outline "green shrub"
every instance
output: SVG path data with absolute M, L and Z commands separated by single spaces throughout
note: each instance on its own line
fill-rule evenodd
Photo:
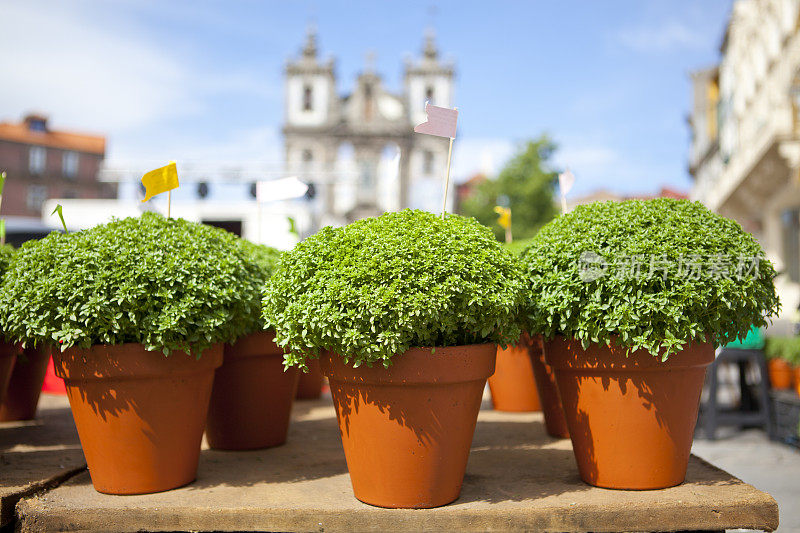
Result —
M 316 357 L 322 349 L 328 349 L 356 365 L 378 362 L 388 366 L 392 357 L 413 347 L 434 347 L 489 342 L 504 344 L 518 340 L 520 334 L 519 313 L 524 296 L 519 262 L 495 240 L 490 230 L 473 219 L 450 214 L 446 219 L 422 211 L 405 210 L 355 222 L 343 228 L 325 228 L 283 255 L 279 267 L 267 284 L 263 303 L 266 322 L 275 329 L 277 342 L 291 351 L 286 357 L 286 364 L 304 366 L 307 357 Z
M 235 320 L 240 320 L 244 322 L 243 329 L 244 334 L 264 329 L 264 322 L 262 317 L 261 294 L 264 285 L 276 268 L 282 252 L 265 245 L 255 244 L 240 238 L 238 242 L 247 260 L 247 267 L 250 272 L 248 279 L 251 285 L 249 293 L 255 297 L 255 305 L 248 306 L 248 315 L 239 317 L 231 317 Z
M 780 337 L 769 337 L 765 339 L 765 345 L 764 350 L 765 354 L 768 359 L 782 359 L 793 364 L 800 364 L 800 336 L 782 336 Z
M 529 325 L 532 331 L 550 337 L 558 335 L 579 339 L 586 348 L 590 343 L 614 343 L 634 349 L 642 348 L 665 359 L 689 341 L 704 340 L 720 345 L 746 335 L 751 326 L 764 326 L 780 307 L 773 283 L 776 273 L 757 241 L 735 222 L 712 213 L 700 203 L 667 199 L 645 201 L 606 202 L 577 207 L 574 211 L 556 219 L 541 230 L 521 258 L 527 272 L 529 303 Z
M 15 252 L 14 248 L 10 245 L 6 244 L 4 245 L 0 245 L 0 280 L 2 278 L 9 267 Z
M 63 350 L 74 345 L 85 348 L 98 344 L 141 343 L 150 350 L 162 350 L 166 356 L 173 350 L 191 351 L 197 355 L 214 343 L 231 341 L 245 332 L 247 321 L 230 318 L 254 316 L 260 307 L 260 292 L 251 280 L 254 270 L 234 235 L 220 229 L 179 219 L 167 219 L 155 213 L 145 213 L 141 217 L 118 220 L 83 231 L 68 234 L 52 233 L 43 239 L 26 243 L 19 249 L 0 289 L 0 326 L 10 337 L 28 342 L 60 344 Z

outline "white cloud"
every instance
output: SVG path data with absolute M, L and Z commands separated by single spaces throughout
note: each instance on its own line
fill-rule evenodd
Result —
M 557 166 L 562 167 L 569 167 L 576 170 L 579 169 L 601 169 L 606 170 L 618 163 L 619 157 L 617 153 L 612 149 L 606 146 L 588 145 L 565 145 L 557 151 L 554 158 Z
M 496 138 L 473 138 L 467 137 L 462 139 L 456 138 L 454 148 L 452 173 L 453 179 L 458 182 L 465 181 L 477 173 L 481 173 L 491 176 L 496 175 L 513 155 L 517 147 L 515 142 L 508 139 Z
M 3 103 L 3 112 L 18 115 L 32 107 L 54 115 L 57 122 L 76 127 L 100 130 L 116 130 L 139 126 L 157 117 L 172 116 L 197 110 L 198 103 L 188 98 L 184 88 L 191 76 L 178 59 L 141 40 L 132 39 L 127 28 L 104 27 L 76 9 L 64 9 L 65 4 L 26 3 L 5 3 L 3 30 L 0 34 L 0 70 L 5 74 L 0 89 L 0 99 Z
M 53 117 L 54 125 L 110 133 L 112 137 L 135 128 L 207 111 L 207 99 L 216 94 L 244 94 L 275 98 L 281 88 L 248 72 L 233 71 L 215 72 L 204 67 L 200 58 L 192 57 L 186 48 L 154 38 L 144 26 L 138 25 L 118 14 L 110 14 L 103 3 L 51 2 L 28 1 L 3 4 L 3 30 L 0 34 L 0 71 L 3 75 L 0 91 L 2 119 L 15 119 L 28 110 L 42 111 Z
M 686 49 L 700 49 L 708 46 L 708 28 L 694 28 L 683 22 L 673 20 L 662 24 L 623 29 L 617 36 L 617 40 L 622 44 L 638 52 L 661 52 Z
M 109 168 L 134 174 L 140 173 L 144 170 L 164 164 L 165 160 L 174 159 L 179 163 L 183 172 L 194 175 L 208 173 L 212 179 L 222 170 L 228 169 L 233 173 L 245 173 L 252 177 L 267 178 L 270 173 L 281 174 L 283 166 L 282 140 L 274 127 L 269 126 L 236 130 L 227 135 L 221 131 L 212 141 L 202 142 L 192 139 L 182 142 L 171 142 L 168 146 L 144 145 L 133 143 L 124 143 L 119 150 L 114 150 L 107 163 Z
M 600 190 L 605 190 L 620 193 L 638 194 L 655 193 L 663 186 L 669 186 L 687 191 L 691 185 L 683 172 L 681 161 L 658 162 L 648 158 L 646 154 L 630 154 L 613 146 L 581 139 L 569 140 L 560 143 L 561 148 L 555 153 L 554 162 L 557 168 L 569 167 L 576 176 L 575 187 L 569 196 L 582 196 Z

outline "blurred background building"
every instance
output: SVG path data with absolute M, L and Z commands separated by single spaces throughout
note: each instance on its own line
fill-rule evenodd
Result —
M 425 101 L 449 108 L 453 105 L 455 68 L 452 62 L 441 60 L 432 29 L 427 31 L 419 57 L 405 60 L 402 87 L 395 93 L 385 87 L 370 55 L 351 92 L 340 94 L 333 58 L 319 58 L 316 30 L 310 28 L 298 57 L 289 59 L 284 70 L 284 160 L 281 166 L 260 161 L 215 162 L 211 155 L 207 160 L 178 162 L 180 188 L 172 192 L 172 216 L 219 226 L 251 240 L 286 249 L 326 225 L 341 225 L 383 212 L 411 207 L 435 212 L 440 211 L 449 140 L 412 132 L 415 125 L 425 121 Z M 12 139 L 0 147 L 0 164 L 11 175 L 2 214 L 25 214 L 38 222 L 40 216 L 53 229 L 61 223 L 48 214 L 61 203 L 69 229 L 88 228 L 114 217 L 136 216 L 144 210 L 164 210 L 165 195 L 143 205 L 138 201 L 145 195 L 139 180 L 145 172 L 166 162 L 143 162 L 125 166 L 103 165 L 105 138 L 47 130 L 46 118 L 30 115 L 23 124 L 0 125 L 0 139 Z M 261 204 L 256 202 L 256 182 L 295 176 L 310 186 L 303 198 L 282 199 L 261 198 Z M 448 208 L 452 210 L 455 187 L 450 187 Z
M 10 242 L 14 243 L 40 234 L 48 229 L 41 221 L 42 208 L 49 198 L 114 198 L 116 193 L 114 185 L 101 182 L 98 178 L 105 156 L 106 139 L 102 136 L 62 130 L 54 130 L 49 127 L 47 115 L 39 114 L 28 114 L 19 122 L 0 122 L 0 167 L 14 178 L 8 180 L 3 191 L 3 210 Z
M 688 169 L 695 180 L 691 196 L 724 216 L 737 220 L 748 231 L 757 237 L 781 274 L 777 281 L 785 316 L 789 317 L 800 304 L 800 25 L 800 2 L 793 0 L 738 0 L 733 4 L 732 13 L 721 43 L 719 64 L 691 73 L 693 103 L 689 119 L 692 136 Z
M 285 122 L 282 129 L 285 142 L 286 172 L 314 184 L 318 197 L 315 208 L 314 229 L 326 225 L 339 225 L 387 211 L 412 207 L 435 212 L 441 208 L 441 192 L 448 152 L 448 139 L 413 133 L 414 126 L 426 120 L 425 101 L 444 107 L 453 107 L 454 65 L 441 61 L 433 31 L 428 29 L 420 59 L 405 62 L 402 91 L 394 93 L 384 86 L 381 75 L 374 70 L 373 58 L 368 55 L 366 66 L 355 81 L 355 86 L 349 94 L 339 95 L 334 59 L 319 59 L 316 32 L 312 27 L 308 32 L 300 57 L 289 61 L 285 70 Z

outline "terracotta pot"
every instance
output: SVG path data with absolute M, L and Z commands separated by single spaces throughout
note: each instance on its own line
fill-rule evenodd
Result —
M 777 358 L 773 358 L 768 360 L 767 364 L 770 383 L 772 388 L 778 390 L 790 389 L 792 387 L 793 375 L 792 365 L 784 359 Z
M 486 380 L 494 371 L 496 347 L 493 343 L 439 348 L 413 348 L 394 357 L 389 369 L 377 364 L 371 368 L 346 366 L 341 357 L 325 352 L 321 358 L 322 371 L 328 376 L 355 498 L 372 505 L 393 508 L 430 508 L 447 504 L 458 498 L 461 487 Z
M 0 341 L 0 402 L 2 402 L 5 396 L 10 379 L 15 365 L 17 354 L 19 350 L 16 344 Z
M 299 375 L 296 366 L 284 371 L 283 350 L 274 343 L 274 332 L 261 331 L 242 337 L 233 344 L 225 346 L 223 364 L 216 370 L 206 426 L 206 437 L 210 448 L 229 450 L 257 449 L 280 445 L 286 442 L 291 410 L 297 387 Z
M 588 484 L 606 488 L 636 490 L 643 489 L 659 489 L 678 485 L 684 481 L 706 368 L 714 359 L 714 347 L 707 343 L 693 343 L 664 362 L 640 349 L 627 355 L 625 348 L 594 344 L 584 351 L 579 340 L 556 338 L 548 342 L 546 353 L 547 362 L 553 367 L 581 477 Z
M 794 369 L 794 382 L 797 393 L 800 395 L 800 366 L 796 366 Z
M 308 372 L 300 372 L 299 381 L 296 395 L 296 399 L 305 400 L 320 399 L 322 390 L 324 377 L 320 367 L 320 361 L 317 359 L 307 361 Z
M 494 409 L 499 411 L 520 412 L 540 411 L 541 409 L 529 352 L 529 348 L 532 341 L 527 335 L 523 335 L 518 343 L 505 349 L 498 347 L 495 372 L 488 380 Z
M 569 434 L 552 368 L 545 361 L 545 349 L 541 335 L 533 336 L 532 342 L 529 346 L 529 353 L 538 393 L 544 417 L 546 430 L 549 435 L 556 438 L 569 438 Z
M 53 352 L 56 374 L 64 379 L 73 415 L 94 487 L 99 492 L 111 494 L 139 494 L 163 491 L 185 485 L 195 480 L 201 443 L 215 370 L 222 362 L 222 345 L 217 345 L 205 351 L 200 358 L 181 352 L 172 352 L 168 358 L 160 352 L 149 351 L 139 344 L 97 345 L 87 350 L 75 348 Z
M 51 346 L 42 346 L 37 348 L 32 347 L 23 349 L 22 354 L 18 356 L 11 377 L 5 398 L 0 406 L 0 421 L 9 421 L 30 420 L 35 418 L 39 399 L 41 392 L 46 371 L 50 360 Z

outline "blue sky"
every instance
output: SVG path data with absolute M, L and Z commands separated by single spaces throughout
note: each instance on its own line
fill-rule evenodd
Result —
M 109 137 L 109 164 L 130 165 L 174 159 L 190 161 L 260 161 L 264 167 L 280 165 L 283 104 L 282 69 L 286 59 L 299 51 L 309 19 L 316 22 L 322 56 L 335 55 L 340 92 L 348 92 L 370 49 L 377 54 L 376 65 L 390 88 L 399 89 L 404 57 L 419 53 L 425 27 L 433 23 L 441 53 L 455 61 L 457 70 L 456 103 L 460 112 L 454 164 L 455 179 L 462 180 L 477 170 L 497 170 L 519 142 L 546 132 L 560 145 L 554 164 L 570 166 L 578 178 L 573 194 L 583 194 L 600 188 L 629 193 L 656 191 L 663 184 L 687 190 L 692 185 L 685 168 L 688 140 L 686 117 L 690 102 L 688 71 L 714 63 L 730 7 L 730 0 L 596 1 L 308 1 L 203 1 L 0 0 L 0 73 L 0 120 L 17 119 L 27 109 L 49 113 L 53 126 L 101 132 Z

